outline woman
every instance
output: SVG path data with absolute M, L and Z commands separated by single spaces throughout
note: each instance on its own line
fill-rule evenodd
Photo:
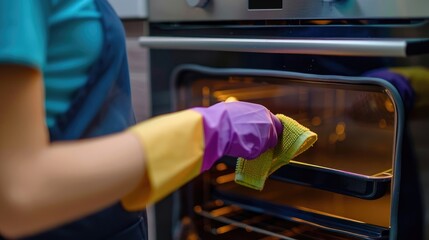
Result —
M 41 0 L 37 1 L 17 0 L 0 0 L 0 207 L 0 235 L 7 238 L 42 239 L 146 239 L 146 227 L 143 210 L 146 204 L 159 200 L 195 176 L 211 167 L 214 162 L 223 155 L 250 158 L 254 158 L 277 143 L 277 133 L 282 130 L 280 122 L 265 108 L 259 105 L 239 102 L 218 104 L 209 108 L 197 108 L 159 117 L 129 128 L 134 122 L 131 108 L 128 71 L 124 43 L 124 36 L 120 21 L 105 0 Z

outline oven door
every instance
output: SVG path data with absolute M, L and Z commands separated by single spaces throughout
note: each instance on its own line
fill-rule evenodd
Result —
M 403 123 L 403 114 L 402 103 L 398 93 L 394 87 L 382 79 L 306 74 L 293 72 L 250 69 L 209 68 L 196 65 L 183 65 L 178 67 L 172 77 L 176 110 L 197 106 L 208 106 L 232 97 L 238 100 L 262 104 L 273 112 L 288 115 L 318 133 L 319 139 L 312 149 L 295 159 L 288 165 L 275 172 L 261 192 L 244 188 L 234 182 L 235 159 L 224 159 L 198 181 L 185 187 L 183 198 L 187 198 L 190 192 L 195 197 L 187 207 L 196 217 L 193 222 L 199 225 L 201 239 L 209 239 L 214 236 L 218 239 L 235 239 L 246 234 L 246 239 L 297 239 L 383 239 L 388 237 L 391 224 L 391 212 L 397 203 L 393 201 L 391 190 L 398 161 L 397 139 L 401 137 L 400 127 Z M 182 228 L 190 229 L 189 225 Z

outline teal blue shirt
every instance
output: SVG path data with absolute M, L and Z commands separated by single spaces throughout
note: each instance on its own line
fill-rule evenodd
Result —
M 45 89 L 46 122 L 49 128 L 55 124 L 55 118 L 69 109 L 74 93 L 87 82 L 89 69 L 99 56 L 101 50 L 103 37 L 100 15 L 93 0 L 0 0 L 0 63 L 6 63 L 21 64 L 37 68 L 43 72 Z

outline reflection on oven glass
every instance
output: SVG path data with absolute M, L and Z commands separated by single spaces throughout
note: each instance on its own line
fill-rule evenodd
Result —
M 297 157 L 296 161 L 371 176 L 378 176 L 391 172 L 392 164 L 395 129 L 395 106 L 391 99 L 383 89 L 373 86 L 362 87 L 321 84 L 317 85 L 300 82 L 288 81 L 284 79 L 256 78 L 252 77 L 230 77 L 226 78 L 203 78 L 192 81 L 191 88 L 182 89 L 181 102 L 189 103 L 186 106 L 208 106 L 231 97 L 238 100 L 252 102 L 264 105 L 274 113 L 281 113 L 293 118 L 318 134 L 319 139 L 312 149 Z

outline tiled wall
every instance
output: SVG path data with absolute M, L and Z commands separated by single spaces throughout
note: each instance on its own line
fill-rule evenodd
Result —
M 141 20 L 126 20 L 123 22 L 126 31 L 127 37 L 126 41 L 127 45 L 128 58 L 130 71 L 131 83 L 132 90 L 133 104 L 137 120 L 140 121 L 149 118 L 150 114 L 150 86 L 148 76 L 148 62 L 147 49 L 141 48 L 138 44 L 138 37 L 144 35 L 144 26 L 145 22 Z

